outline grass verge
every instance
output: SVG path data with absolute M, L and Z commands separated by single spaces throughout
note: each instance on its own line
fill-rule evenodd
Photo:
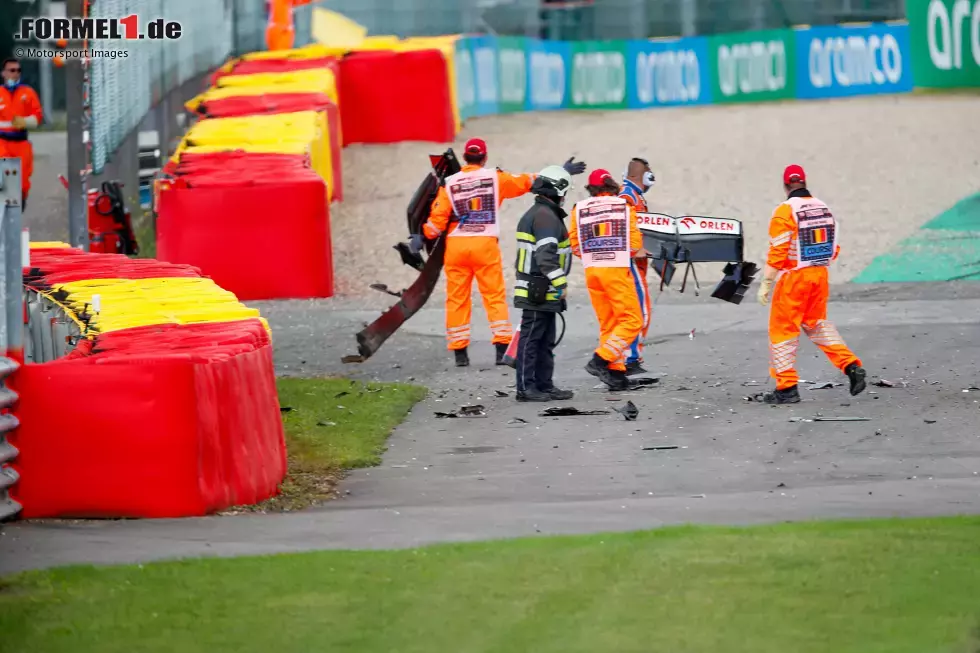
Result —
M 345 470 L 376 465 L 380 463 L 386 440 L 393 428 L 399 424 L 414 405 L 426 395 L 425 387 L 401 384 L 366 384 L 345 379 L 279 378 L 277 386 L 286 434 L 289 471 L 278 496 L 255 506 L 236 507 L 230 511 L 290 511 L 308 507 L 330 497 Z
M 683 527 L 624 534 L 514 540 L 395 551 L 334 551 L 232 559 L 205 559 L 108 568 L 74 567 L 10 576 L 0 591 L 0 652 L 81 653 L 222 652 L 397 651 L 401 653 L 531 651 L 536 653 L 685 651 L 700 652 L 891 653 L 933 651 L 975 653 L 980 618 L 980 518 L 944 519 L 798 523 L 746 528 Z

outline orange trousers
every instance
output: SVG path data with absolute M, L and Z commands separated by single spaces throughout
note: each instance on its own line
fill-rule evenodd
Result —
M 635 278 L 630 268 L 587 268 L 585 272 L 587 289 L 600 326 L 600 345 L 595 351 L 601 358 L 609 363 L 609 369 L 623 371 L 630 346 L 642 331 L 643 321 L 641 306 L 635 285 Z
M 799 270 L 781 272 L 775 284 L 771 304 L 769 327 L 770 351 L 770 375 L 775 379 L 777 389 L 785 389 L 795 385 L 800 381 L 795 365 L 801 329 L 824 353 L 833 365 L 843 372 L 852 363 L 863 364 L 846 345 L 833 323 L 827 320 L 827 304 L 829 293 L 829 276 L 827 267 L 812 267 Z
M 468 347 L 470 340 L 470 326 L 472 310 L 472 284 L 475 277 L 490 324 L 493 344 L 509 344 L 514 334 L 509 319 L 506 286 L 503 271 L 501 254 L 497 238 L 484 236 L 462 237 L 449 236 L 447 240 L 444 266 L 447 282 L 446 311 L 446 332 L 449 351 Z
M 26 200 L 28 194 L 31 186 L 30 180 L 33 170 L 33 151 L 31 142 L 27 140 L 23 141 L 11 141 L 0 139 L 0 158 L 20 158 L 21 162 L 21 183 L 23 199 Z

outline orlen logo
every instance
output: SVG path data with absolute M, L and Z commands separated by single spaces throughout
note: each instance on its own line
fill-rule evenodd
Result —
M 660 215 L 643 215 L 639 217 L 639 224 L 654 226 L 672 226 L 673 220 L 668 217 Z
M 899 44 L 891 34 L 885 34 L 882 38 L 877 35 L 863 36 L 834 37 L 811 40 L 809 56 L 809 74 L 812 85 L 816 88 L 825 88 L 833 86 L 835 82 L 842 87 L 891 84 L 896 84 L 901 80 L 903 63 Z
M 680 220 L 680 223 L 689 229 L 694 228 L 696 222 L 693 218 L 685 217 Z
M 963 41 L 967 31 L 963 23 L 969 18 L 969 44 L 974 62 L 980 67 L 980 0 L 975 0 L 972 6 L 969 0 L 954 0 L 951 18 L 942 0 L 932 0 L 929 5 L 926 24 L 930 57 L 934 65 L 940 70 L 963 69 Z

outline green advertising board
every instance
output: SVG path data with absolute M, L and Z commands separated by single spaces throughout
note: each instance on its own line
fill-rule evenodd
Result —
M 980 0 L 905 0 L 910 32 L 914 83 L 916 87 L 935 88 L 980 87 Z
M 571 70 L 568 83 L 569 87 L 570 108 L 622 109 L 627 108 L 627 74 L 626 41 L 585 41 L 572 43 L 571 54 Z
M 520 37 L 498 37 L 497 42 L 497 66 L 499 82 L 498 87 L 499 112 L 506 113 L 524 111 L 527 89 L 527 60 L 525 39 Z
M 796 59 L 795 34 L 793 30 L 781 29 L 717 35 L 709 37 L 709 55 L 713 98 L 715 102 L 752 102 L 770 100 L 793 99 L 796 93 Z

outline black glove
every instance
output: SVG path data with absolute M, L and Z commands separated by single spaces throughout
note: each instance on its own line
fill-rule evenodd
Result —
M 424 237 L 420 234 L 412 234 L 409 240 L 409 249 L 412 254 L 418 254 L 422 250 L 423 246 Z
M 563 168 L 571 175 L 576 175 L 584 173 L 586 169 L 586 163 L 582 162 L 574 162 L 575 156 L 571 157 L 563 164 Z

